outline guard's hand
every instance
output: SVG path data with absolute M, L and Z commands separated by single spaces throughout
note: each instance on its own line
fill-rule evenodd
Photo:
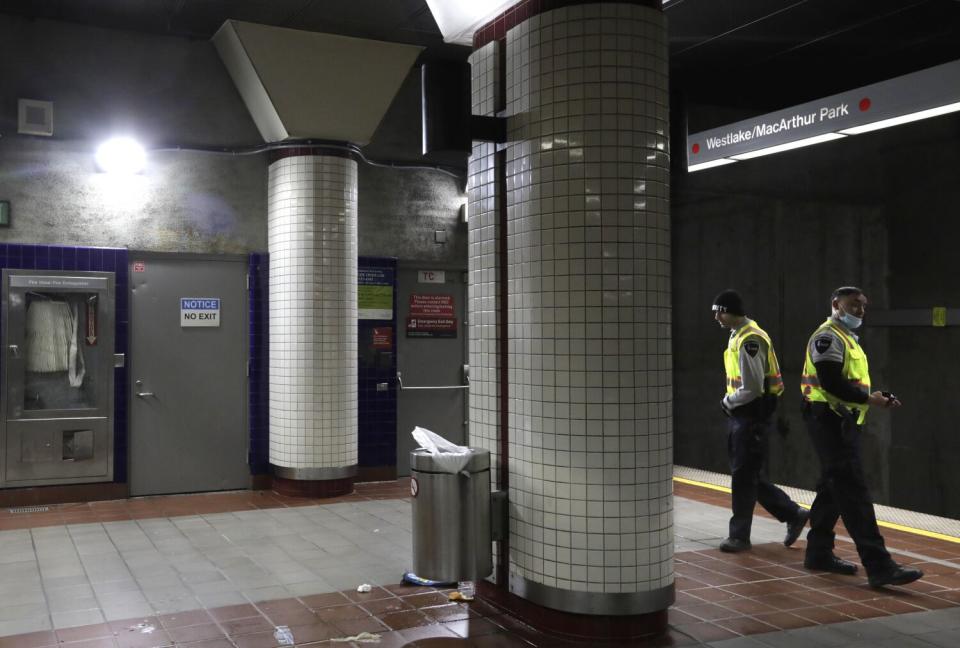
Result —
M 877 391 L 871 393 L 868 399 L 868 404 L 875 407 L 894 408 L 900 407 L 902 404 L 900 400 L 896 398 L 896 396 L 889 392 Z

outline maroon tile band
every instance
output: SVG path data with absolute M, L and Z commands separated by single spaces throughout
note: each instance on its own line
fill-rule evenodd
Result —
M 359 161 L 360 154 L 353 145 L 336 143 L 324 143 L 285 146 L 281 145 L 268 151 L 268 165 L 280 160 L 289 157 L 312 156 L 337 157 L 353 159 Z
M 504 39 L 508 30 L 533 16 L 562 7 L 589 4 L 602 4 L 602 2 L 586 2 L 582 0 L 524 0 L 502 13 L 475 32 L 473 40 L 473 48 L 478 49 L 490 42 Z M 659 9 L 661 5 L 660 0 L 622 0 L 617 4 L 634 4 Z

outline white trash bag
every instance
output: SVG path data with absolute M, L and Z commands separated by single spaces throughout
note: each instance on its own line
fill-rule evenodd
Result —
M 456 445 L 439 435 L 427 429 L 417 426 L 412 432 L 413 438 L 419 443 L 420 447 L 428 451 L 433 457 L 438 468 L 444 472 L 453 474 L 462 473 L 469 477 L 469 473 L 465 469 L 471 458 L 471 451 L 468 447 Z

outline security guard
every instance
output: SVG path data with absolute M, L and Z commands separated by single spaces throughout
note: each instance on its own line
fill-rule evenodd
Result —
M 732 515 L 729 525 L 729 535 L 718 547 L 725 552 L 740 552 L 751 548 L 750 537 L 754 508 L 757 501 L 778 520 L 788 524 L 784 545 L 789 547 L 797 540 L 808 518 L 808 513 L 791 500 L 788 495 L 767 480 L 762 474 L 764 451 L 764 434 L 769 425 L 779 397 L 784 389 L 776 355 L 769 336 L 753 321 L 746 317 L 741 296 L 735 290 L 725 290 L 716 297 L 713 304 L 714 317 L 721 327 L 730 328 L 730 336 L 724 359 L 727 381 L 727 391 L 721 402 L 722 409 L 728 416 L 728 449 L 732 478 Z
M 856 564 L 838 558 L 834 553 L 834 528 L 839 516 L 853 540 L 867 573 L 870 586 L 903 585 L 924 576 L 921 570 L 901 566 L 892 560 L 879 531 L 861 463 L 860 438 L 868 407 L 897 408 L 901 402 L 890 392 L 872 391 L 867 358 L 853 331 L 860 327 L 868 299 L 858 287 L 840 287 L 831 296 L 832 315 L 813 334 L 808 342 L 801 384 L 804 419 L 821 464 L 821 476 L 810 514 L 811 529 L 808 534 L 804 566 L 809 569 L 852 575 L 858 570 Z

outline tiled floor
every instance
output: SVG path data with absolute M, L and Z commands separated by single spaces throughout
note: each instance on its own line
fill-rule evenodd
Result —
M 752 535 L 754 550 L 744 554 L 726 555 L 715 548 L 725 534 L 729 512 L 729 494 L 675 482 L 675 516 L 677 553 L 675 557 L 677 601 L 670 611 L 671 630 L 708 643 L 730 640 L 730 646 L 754 646 L 761 640 L 772 646 L 799 646 L 785 630 L 806 629 L 804 646 L 816 648 L 817 628 L 852 622 L 854 628 L 874 626 L 856 620 L 887 619 L 882 632 L 894 631 L 901 615 L 944 609 L 942 624 L 960 628 L 960 561 L 960 544 L 884 528 L 883 534 L 897 561 L 923 568 L 925 578 L 905 587 L 874 589 L 867 586 L 865 575 L 845 576 L 812 573 L 802 568 L 804 540 L 789 549 L 782 545 L 784 527 L 758 508 Z M 853 545 L 839 524 L 837 555 L 859 562 Z M 753 640 L 737 643 L 737 636 L 753 636 Z M 823 645 L 844 645 L 825 639 Z
M 409 647 L 529 646 L 558 647 L 578 644 L 543 635 L 483 602 L 450 603 L 444 591 L 397 585 L 411 558 L 410 517 L 406 480 L 385 484 L 362 484 L 351 497 L 318 501 L 285 498 L 261 492 L 166 497 L 51 507 L 47 513 L 0 514 L 0 595 L 0 648 L 63 646 L 67 648 L 183 646 L 194 648 L 285 646 L 277 628 L 286 625 L 297 645 Z M 762 514 L 754 520 L 753 552 L 730 556 L 715 549 L 726 530 L 728 494 L 676 483 L 676 564 L 678 601 L 670 611 L 671 632 L 657 641 L 616 642 L 619 647 L 709 645 L 731 648 L 765 646 L 960 646 L 960 545 L 895 531 L 884 532 L 899 561 L 921 565 L 928 577 L 904 588 L 870 589 L 863 578 L 812 574 L 801 567 L 803 540 L 790 550 L 782 546 L 783 525 Z M 379 642 L 342 641 L 366 632 Z M 354 591 L 361 581 L 375 585 L 368 595 Z M 841 541 L 837 553 L 852 556 L 852 544 Z
M 322 501 L 284 496 L 270 491 L 242 491 L 193 495 L 151 497 L 49 506 L 47 511 L 32 513 L 12 513 L 7 509 L 0 510 L 0 530 L 31 528 L 60 525 L 144 519 L 150 518 L 198 515 L 237 511 L 312 506 Z M 409 496 L 409 485 L 406 479 L 393 482 L 383 482 L 359 484 L 355 492 L 347 496 L 322 500 L 323 504 L 405 498 Z

